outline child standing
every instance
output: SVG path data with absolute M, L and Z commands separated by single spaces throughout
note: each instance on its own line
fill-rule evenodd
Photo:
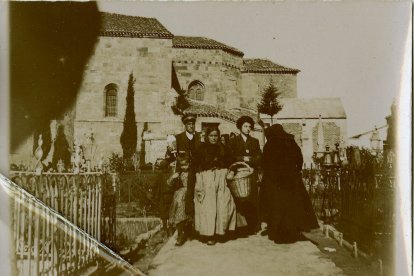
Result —
M 189 220 L 185 210 L 185 205 L 189 172 L 189 162 L 188 158 L 184 157 L 178 157 L 177 160 L 179 171 L 175 173 L 168 179 L 167 184 L 175 191 L 170 209 L 169 216 L 169 224 L 176 228 L 178 233 L 176 244 L 178 246 L 184 244 L 187 238 L 186 233 L 187 224 Z

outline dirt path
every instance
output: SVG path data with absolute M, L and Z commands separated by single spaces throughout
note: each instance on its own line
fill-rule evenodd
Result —
M 175 247 L 175 237 L 171 238 L 154 259 L 149 272 L 149 276 L 168 275 L 192 275 L 204 275 L 208 276 L 221 275 L 232 276 L 251 275 L 280 275 L 284 276 L 295 275 L 313 275 L 317 276 L 326 275 L 345 275 L 343 270 L 336 266 L 334 262 L 320 251 L 317 246 L 308 241 L 303 241 L 287 245 L 279 245 L 269 241 L 266 237 L 259 235 L 255 235 L 247 238 L 242 238 L 210 246 L 204 244 L 198 241 L 193 241 L 185 243 L 182 247 Z

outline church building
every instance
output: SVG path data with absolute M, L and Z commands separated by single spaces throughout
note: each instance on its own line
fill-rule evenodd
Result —
M 91 158 L 93 163 L 102 158 L 108 158 L 113 152 L 122 153 L 120 138 L 123 127 L 129 74 L 133 73 L 135 80 L 135 110 L 138 132 L 137 151 L 145 150 L 145 163 L 153 163 L 159 158 L 164 158 L 167 135 L 180 133 L 183 129 L 180 117 L 172 109 L 179 93 L 185 93 L 190 106 L 182 112 L 197 114 L 196 130 L 201 131 L 209 125 L 218 125 L 222 133 L 238 132 L 235 123 L 240 116 L 248 115 L 258 122 L 257 104 L 264 89 L 272 82 L 281 94 L 282 110 L 271 119 L 262 113 L 260 117 L 265 123 L 276 122 L 282 124 L 288 132 L 292 133 L 302 150 L 306 162 L 310 163 L 314 151 L 318 150 L 318 129 L 323 129 L 324 142 L 332 147 L 347 137 L 346 128 L 346 114 L 339 98 L 297 98 L 297 77 L 299 70 L 283 66 L 266 59 L 245 59 L 243 51 L 210 38 L 174 35 L 155 18 L 149 18 L 106 13 L 101 13 L 102 23 L 100 34 L 93 53 L 85 68 L 83 81 L 75 103 L 57 122 L 65 126 L 65 133 L 71 144 L 75 142 L 84 145 L 90 143 L 92 134 L 96 149 Z M 11 155 L 11 162 L 17 163 L 28 156 L 32 156 L 33 138 Z M 256 123 L 253 135 L 258 138 L 262 147 L 264 142 L 262 128 Z

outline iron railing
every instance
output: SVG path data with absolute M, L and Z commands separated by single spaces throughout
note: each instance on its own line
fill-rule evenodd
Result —
M 29 172 L 11 172 L 10 177 L 14 183 L 10 182 L 12 197 L 11 204 L 16 266 L 17 275 L 47 275 L 76 274 L 99 261 L 103 264 L 108 262 L 108 260 L 102 262 L 102 255 L 109 256 L 110 262 L 115 262 L 115 266 L 123 266 L 128 267 L 127 263 L 117 256 L 109 249 L 98 243 L 101 241 L 110 246 L 115 246 L 115 178 L 110 175 L 104 175 L 97 173 L 73 174 L 66 173 L 64 174 L 46 173 L 39 175 Z M 140 272 L 131 270 L 134 275 Z M 111 263 L 108 267 L 114 266 Z
M 127 172 L 120 175 L 119 182 L 119 188 L 117 191 L 117 201 L 120 206 L 128 206 L 127 209 L 122 215 L 126 217 L 142 217 L 154 215 L 158 215 L 159 190 L 162 183 L 166 181 L 166 174 L 160 170 L 142 170 L 134 172 Z
M 310 169 L 302 170 L 302 175 L 304 183 L 309 193 L 315 211 L 317 215 L 324 223 L 336 226 L 338 230 L 344 233 L 344 237 L 356 241 L 368 253 L 372 255 L 381 255 L 385 249 L 384 243 L 388 243 L 392 240 L 394 220 L 395 215 L 394 210 L 394 176 L 388 171 L 371 170 L 350 168 L 333 167 Z

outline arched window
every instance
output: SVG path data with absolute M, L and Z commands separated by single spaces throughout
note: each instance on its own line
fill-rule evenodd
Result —
M 197 80 L 192 82 L 191 82 L 188 87 L 188 96 L 189 98 L 194 100 L 203 101 L 204 99 L 204 84 L 201 82 Z
M 113 117 L 117 116 L 117 95 L 118 87 L 116 84 L 110 83 L 112 84 L 108 84 L 105 88 L 105 116 L 108 117 Z

